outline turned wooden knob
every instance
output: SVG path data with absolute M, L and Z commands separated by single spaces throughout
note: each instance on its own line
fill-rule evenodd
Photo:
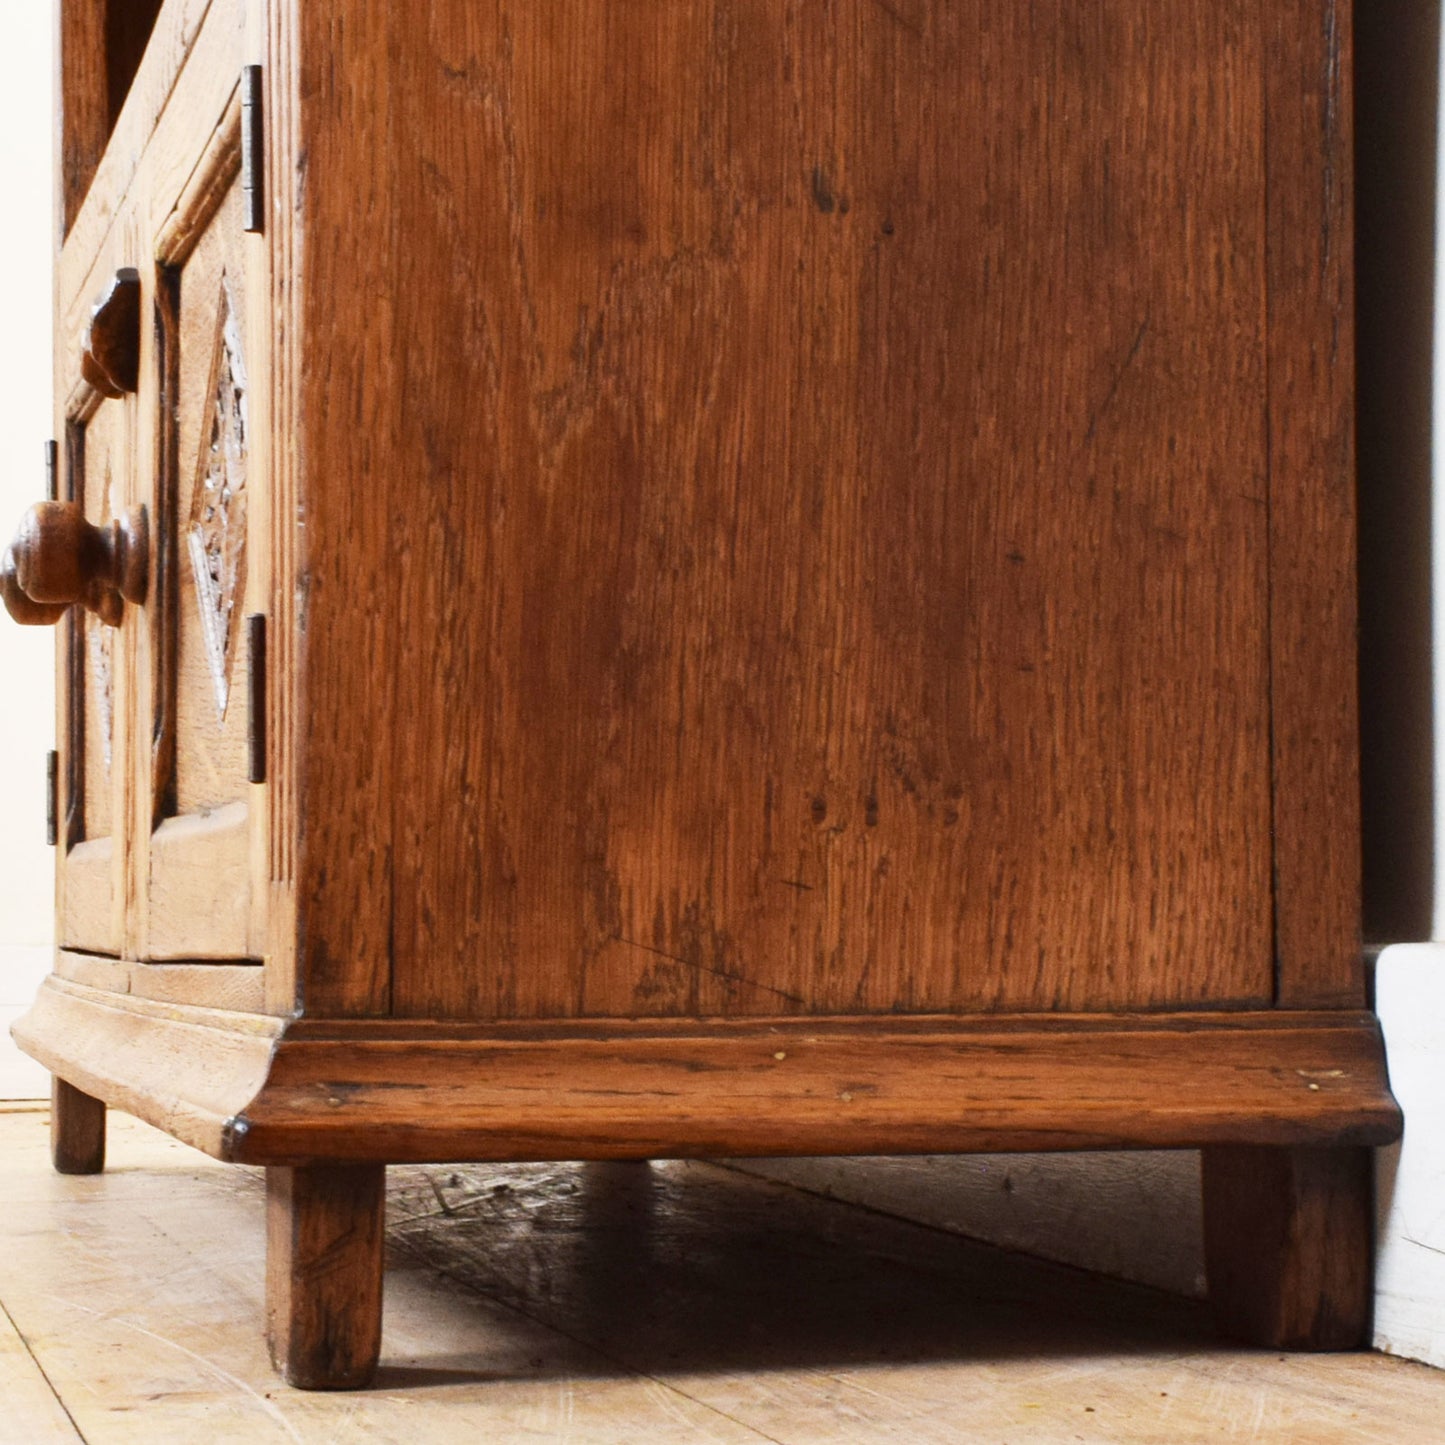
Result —
M 119 625 L 124 601 L 144 602 L 148 571 L 148 518 L 144 507 L 135 507 L 124 516 L 97 527 L 86 519 L 79 504 L 72 502 L 47 502 L 34 505 L 25 515 L 1 569 L 4 600 L 12 617 L 23 623 L 54 623 L 70 604 L 80 603 L 110 625 Z
M 0 593 L 7 611 L 13 620 L 23 625 L 38 626 L 55 625 L 68 610 L 67 604 L 38 603 L 24 593 L 19 584 L 13 547 L 7 547 L 0 559 Z

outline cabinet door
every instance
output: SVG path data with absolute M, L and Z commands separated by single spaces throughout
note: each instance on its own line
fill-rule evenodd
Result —
M 157 502 L 161 572 L 150 623 L 155 631 L 154 714 L 157 740 L 155 824 L 150 838 L 144 958 L 245 958 L 262 952 L 253 923 L 251 786 L 248 765 L 249 696 L 244 617 L 255 593 L 250 583 L 251 401 L 243 199 L 233 165 L 239 142 L 234 113 L 211 147 L 220 184 L 178 207 L 191 206 L 182 226 L 169 225 L 156 276 L 162 401 L 157 439 L 160 461 Z
M 148 580 L 143 602 L 127 605 L 119 628 L 109 628 L 76 607 L 62 630 L 62 736 L 66 850 L 59 873 L 62 945 L 137 960 L 245 960 L 259 955 L 259 890 L 252 889 L 253 840 L 262 836 L 248 768 L 248 693 L 242 636 L 254 562 L 247 545 L 251 498 L 247 246 L 241 185 L 241 88 L 248 8 L 242 0 L 213 0 L 204 5 L 167 7 L 158 15 L 124 107 L 61 252 L 57 291 L 57 383 L 67 444 L 63 487 L 94 522 L 142 506 L 148 516 Z M 126 310 L 131 348 L 123 398 L 103 399 L 88 382 L 82 353 L 96 298 L 121 270 L 138 285 L 139 307 Z

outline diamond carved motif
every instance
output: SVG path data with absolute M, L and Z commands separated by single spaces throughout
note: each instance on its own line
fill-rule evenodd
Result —
M 113 720 L 114 714 L 113 647 L 114 629 L 101 623 L 95 615 L 87 611 L 83 614 L 85 619 L 85 640 L 90 670 L 90 684 L 93 694 L 106 774 L 111 772 L 113 760 Z M 104 520 L 113 515 L 112 502 L 113 481 L 107 458 L 107 469 L 101 493 L 100 519 Z
M 188 550 L 219 721 L 225 719 L 239 632 L 245 582 L 246 498 L 248 443 L 248 388 L 238 320 L 229 284 L 223 276 L 216 339 L 188 532 Z

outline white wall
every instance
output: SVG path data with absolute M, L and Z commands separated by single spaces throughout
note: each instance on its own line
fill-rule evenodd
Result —
M 43 444 L 51 435 L 52 152 L 54 0 L 26 0 L 6 6 L 3 82 L 0 86 L 0 188 L 5 214 L 0 220 L 0 275 L 4 282 L 4 324 L 0 331 L 0 541 L 7 541 L 25 506 L 44 497 Z M 53 632 L 49 629 L 21 629 L 0 616 L 0 1098 L 48 1090 L 47 1076 L 8 1043 L 8 1027 L 48 970 L 53 932 L 53 856 L 45 844 L 45 754 L 53 744 Z

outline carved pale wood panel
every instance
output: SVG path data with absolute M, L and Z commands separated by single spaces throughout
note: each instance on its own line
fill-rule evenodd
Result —
M 175 812 L 182 814 L 246 799 L 246 700 L 244 694 L 241 625 L 245 604 L 249 407 L 244 324 L 244 274 L 240 259 L 239 191 L 231 190 L 180 273 L 178 320 L 179 362 L 176 427 L 177 622 Z

